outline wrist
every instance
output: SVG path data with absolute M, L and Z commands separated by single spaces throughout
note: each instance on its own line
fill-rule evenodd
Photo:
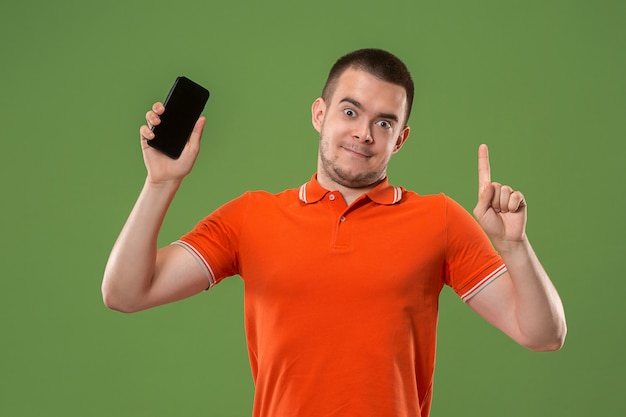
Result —
M 153 178 L 148 175 L 145 180 L 144 187 L 154 191 L 169 192 L 176 192 L 182 183 L 182 179 L 159 180 Z
M 529 242 L 525 233 L 520 239 L 514 240 L 508 240 L 504 239 L 498 240 L 493 240 L 492 242 L 495 248 L 501 255 L 519 252 L 520 251 L 526 251 L 529 246 Z

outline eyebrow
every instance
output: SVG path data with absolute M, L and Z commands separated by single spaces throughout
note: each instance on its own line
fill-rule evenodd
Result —
M 359 110 L 363 110 L 364 108 L 362 104 L 358 101 L 350 97 L 345 97 L 338 103 L 346 102 L 351 104 L 358 108 Z M 399 120 L 398 116 L 392 113 L 380 113 L 376 116 L 381 118 L 388 119 L 398 122 Z

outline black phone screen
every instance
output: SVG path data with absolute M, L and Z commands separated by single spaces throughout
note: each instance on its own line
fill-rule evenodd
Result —
M 179 157 L 183 150 L 193 130 L 194 125 L 201 114 L 210 95 L 207 89 L 185 77 L 179 76 L 176 80 L 169 93 L 164 104 L 165 111 L 161 116 L 161 123 L 152 128 L 155 135 L 153 139 L 146 141 L 149 145 L 158 150 L 175 159 Z

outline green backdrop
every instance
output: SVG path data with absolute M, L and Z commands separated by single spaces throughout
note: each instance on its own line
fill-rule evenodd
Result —
M 301 185 L 315 170 L 317 137 L 310 123 L 310 104 L 318 95 L 329 67 L 341 54 L 360 47 L 383 47 L 402 57 L 413 71 L 417 89 L 410 141 L 392 161 L 390 181 L 422 193 L 446 192 L 471 211 L 476 199 L 476 148 L 481 141 L 490 144 L 493 178 L 523 191 L 529 203 L 528 234 L 564 300 L 570 330 L 565 347 L 557 353 L 532 353 L 521 348 L 477 317 L 447 289 L 443 292 L 433 416 L 625 416 L 623 333 L 626 322 L 621 300 L 626 286 L 621 265 L 624 253 L 626 70 L 626 3 L 622 1 L 400 1 L 154 1 L 10 1 L 0 2 L 0 123 L 2 191 L 0 309 L 0 416 L 250 416 L 253 392 L 243 333 L 241 281 L 235 276 L 203 295 L 131 316 L 105 309 L 99 287 L 107 255 L 141 188 L 145 176 L 137 132 L 151 103 L 164 98 L 176 75 L 184 74 L 210 88 L 213 93 L 205 111 L 208 121 L 201 154 L 192 175 L 186 179 L 168 215 L 160 238 L 163 245 L 179 237 L 211 210 L 248 189 L 276 191 Z

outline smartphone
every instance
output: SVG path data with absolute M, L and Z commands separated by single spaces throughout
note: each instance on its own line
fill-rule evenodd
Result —
M 165 110 L 161 117 L 161 124 L 152 127 L 155 137 L 146 143 L 174 159 L 179 158 L 193 130 L 194 125 L 200 116 L 209 98 L 210 94 L 207 89 L 183 76 L 178 76 L 170 90 L 164 104 Z

